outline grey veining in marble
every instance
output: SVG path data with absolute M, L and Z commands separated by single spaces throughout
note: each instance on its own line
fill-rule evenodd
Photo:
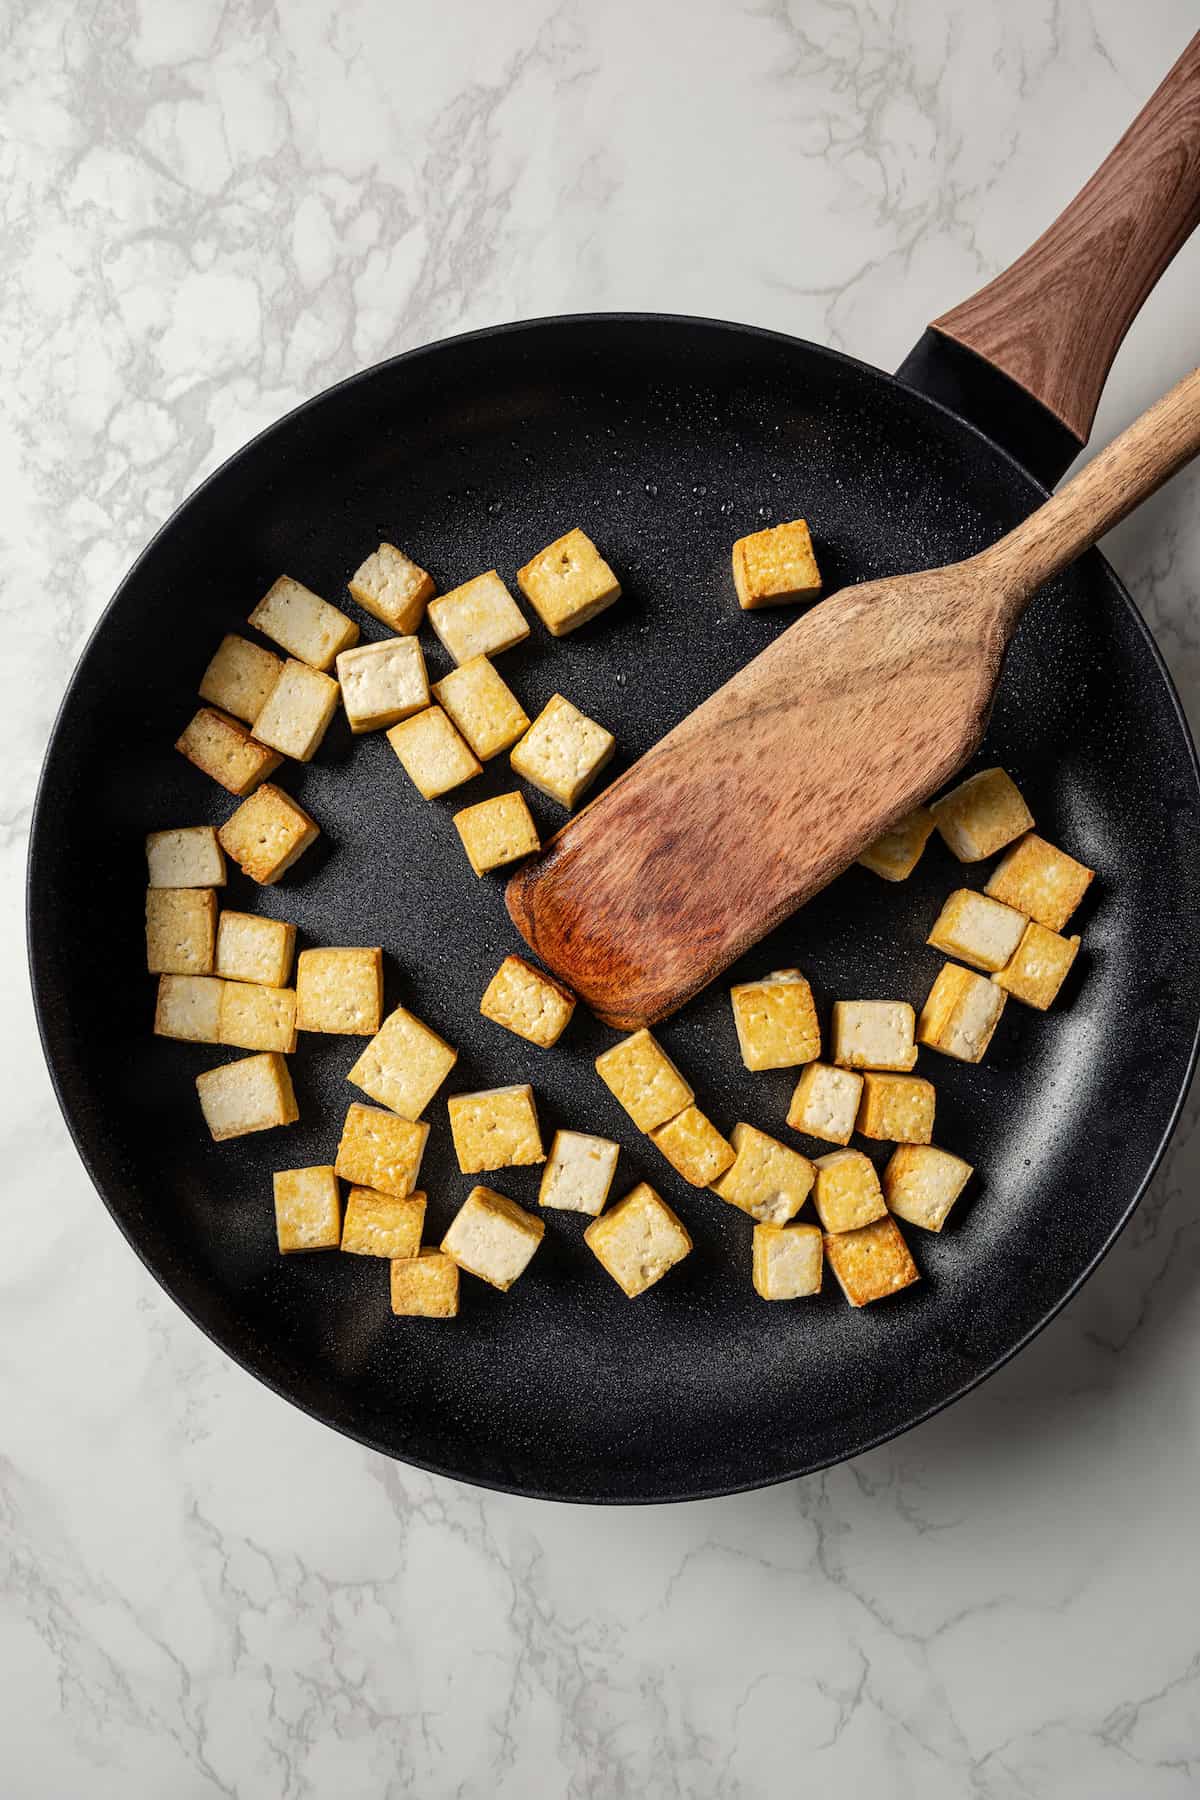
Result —
M 1093 167 L 1196 27 L 1187 0 L 512 0 L 221 0 L 9 0 L 0 63 L 5 279 L 0 306 L 0 667 L 4 1232 L 0 1287 L 0 1791 L 14 1800 L 193 1800 L 377 1796 L 733 1800 L 806 1792 L 950 1800 L 1177 1800 L 1200 1791 L 1200 1595 L 1194 1514 L 1200 1474 L 1200 1154 L 1193 1103 L 1139 1218 L 1079 1299 L 1016 1363 L 961 1405 L 893 1445 L 816 1480 L 737 1500 L 638 1513 L 557 1509 L 473 1492 L 375 1459 L 287 1408 L 219 1355 L 165 1300 L 116 1234 L 70 1149 L 35 1048 L 19 918 L 31 791 L 56 704 L 86 634 L 129 561 L 184 494 L 251 433 L 327 383 L 402 347 L 494 320 L 562 310 L 629 307 L 712 313 L 796 331 L 894 367 L 922 324 L 1020 251 Z M 1200 722 L 1200 478 L 1193 469 L 1143 509 L 1106 546 L 1149 618 L 1195 722 Z M 1154 294 L 1118 362 L 1096 429 L 1106 438 L 1198 359 L 1196 243 Z

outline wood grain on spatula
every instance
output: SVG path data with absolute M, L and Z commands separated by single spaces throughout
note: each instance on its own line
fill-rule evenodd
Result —
M 966 562 L 846 589 L 812 610 L 670 732 L 512 877 L 506 894 L 510 915 L 533 950 L 605 1022 L 627 1029 L 654 1022 L 671 1013 L 846 867 L 861 849 L 949 779 L 978 746 L 987 722 L 1007 643 L 1030 596 L 1200 451 L 1200 371 L 1194 372 L 1140 418 L 1056 495 L 998 543 Z

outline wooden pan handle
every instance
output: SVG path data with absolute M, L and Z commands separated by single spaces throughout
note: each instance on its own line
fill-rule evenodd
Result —
M 1166 266 L 1200 220 L 1200 36 L 1199 32 L 1095 175 L 1027 252 L 975 295 L 933 321 L 933 328 L 998 368 L 1039 401 L 1084 443 L 1088 437 L 1107 373 L 1130 324 Z

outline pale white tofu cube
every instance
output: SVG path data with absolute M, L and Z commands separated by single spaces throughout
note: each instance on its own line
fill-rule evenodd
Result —
M 281 576 L 272 586 L 250 615 L 249 623 L 295 658 L 319 670 L 329 670 L 338 654 L 359 641 L 359 627 L 346 615 L 291 577 Z
M 442 1239 L 441 1248 L 460 1268 L 505 1292 L 527 1267 L 543 1237 L 545 1228 L 543 1220 L 526 1212 L 509 1198 L 485 1187 L 474 1187 Z
M 920 1042 L 957 1060 L 975 1063 L 982 1059 L 1003 1011 L 1006 995 L 1001 988 L 981 975 L 952 963 L 946 963 L 936 979 L 920 1015 L 917 1029 Z
M 913 1007 L 903 1001 L 835 1001 L 833 1008 L 833 1059 L 836 1064 L 850 1068 L 910 1071 L 916 1061 L 917 1051 L 914 1039 L 915 1016 Z
M 538 1202 L 542 1207 L 579 1212 L 595 1217 L 601 1214 L 614 1178 L 619 1154 L 619 1144 L 604 1138 L 568 1130 L 558 1130 L 555 1135 L 550 1155 L 543 1172 Z
M 162 975 L 159 979 L 154 1025 L 154 1034 L 184 1041 L 207 1043 L 220 1043 L 220 1016 L 223 981 L 209 976 Z
M 1002 969 L 1016 950 L 1027 922 L 1023 913 L 984 894 L 967 889 L 958 889 L 948 897 L 927 939 L 928 943 L 948 956 L 990 973 Z
M 384 541 L 358 568 L 348 584 L 351 595 L 358 604 L 397 633 L 408 635 L 417 631 L 423 619 L 427 603 L 435 591 L 432 577 L 394 545 Z
M 296 1122 L 299 1114 L 286 1061 L 281 1053 L 269 1052 L 242 1058 L 205 1072 L 195 1079 L 204 1120 L 214 1141 L 220 1141 Z
M 846 1145 L 854 1130 L 863 1088 L 863 1077 L 859 1072 L 815 1062 L 806 1066 L 794 1091 L 787 1116 L 787 1124 L 796 1131 L 827 1141 Z
M 754 1229 L 752 1257 L 752 1280 L 756 1291 L 763 1300 L 779 1301 L 811 1296 L 820 1293 L 823 1267 L 823 1240 L 820 1228 L 806 1224 L 790 1226 L 759 1224 Z
M 149 887 L 183 889 L 220 887 L 226 885 L 227 875 L 225 858 L 213 826 L 200 826 L 149 833 L 146 839 Z
M 347 718 L 353 733 L 359 734 L 390 726 L 426 708 L 431 698 L 422 648 L 416 636 L 404 636 L 355 647 L 338 655 L 336 662 L 337 674 Z

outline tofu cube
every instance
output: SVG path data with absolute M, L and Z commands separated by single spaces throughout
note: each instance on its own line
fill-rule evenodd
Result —
M 473 1188 L 442 1239 L 441 1250 L 463 1269 L 501 1291 L 507 1291 L 526 1268 L 544 1237 L 544 1220 L 527 1212 L 509 1198 L 485 1187 Z
M 508 1166 L 541 1165 L 545 1160 L 532 1087 L 520 1084 L 449 1097 L 448 1106 L 453 1143 L 461 1171 L 467 1175 Z
M 341 1207 L 337 1177 L 331 1165 L 275 1172 L 273 1182 L 278 1248 L 283 1255 L 294 1252 L 338 1248 L 341 1229 Z
M 917 1056 L 914 1034 L 915 1016 L 913 1007 L 903 1001 L 835 1001 L 833 1008 L 833 1061 L 844 1067 L 908 1071 L 914 1066 Z
M 202 826 L 149 833 L 146 838 L 149 888 L 214 888 L 226 885 L 227 873 L 225 859 L 213 827 Z
M 159 979 L 153 1028 L 156 1035 L 184 1041 L 215 1044 L 220 1042 L 220 1014 L 223 983 L 209 976 L 196 976 L 163 974 Z
M 1003 769 L 991 768 L 971 776 L 930 806 L 936 827 L 953 854 L 963 863 L 986 859 L 1032 827 L 1033 817 L 1015 784 Z
M 1079 935 L 1066 938 L 1034 921 L 1030 921 L 1009 963 L 992 977 L 995 984 L 1016 999 L 1039 1010 L 1047 1010 L 1054 1001 L 1074 962 L 1080 943 Z
M 817 1059 L 821 1051 L 820 1028 L 811 988 L 806 978 L 797 970 L 782 970 L 755 982 L 732 986 L 730 993 L 733 1015 L 743 1063 L 750 1072 L 797 1066 Z
M 676 1116 L 694 1101 L 693 1089 L 650 1032 L 644 1027 L 600 1055 L 595 1062 L 597 1072 L 640 1131 L 650 1133 Z
M 515 772 L 548 797 L 571 809 L 610 761 L 615 751 L 615 737 L 559 694 L 554 695 L 511 752 L 510 763 Z
M 297 1025 L 300 1030 L 345 1035 L 373 1035 L 379 1031 L 382 1019 L 383 985 L 382 949 L 378 947 L 313 948 L 300 953 L 296 973 Z
M 338 706 L 340 689 L 337 681 L 300 661 L 289 657 L 254 726 L 254 736 L 261 742 L 300 762 L 309 762 L 319 747 Z
M 925 1145 L 931 1142 L 937 1092 L 930 1081 L 911 1075 L 866 1072 L 864 1076 L 864 1088 L 856 1126 L 859 1134 L 878 1140 Z
M 519 587 L 551 634 L 560 638 L 600 614 L 622 596 L 619 581 L 590 538 L 580 528 L 574 528 L 543 549 L 517 573 Z
M 461 810 L 454 815 L 454 822 L 472 868 L 477 877 L 539 851 L 540 843 L 536 827 L 523 796 L 515 791 L 494 797 Z
M 732 1146 L 698 1108 L 692 1104 L 674 1118 L 650 1133 L 651 1139 L 681 1177 L 695 1187 L 710 1187 L 733 1164 L 736 1154 Z
M 973 1173 L 972 1166 L 962 1159 L 929 1144 L 899 1144 L 884 1170 L 882 1180 L 885 1201 L 890 1212 L 909 1223 L 934 1232 L 940 1231 L 951 1208 Z
M 339 653 L 355 644 L 359 637 L 359 627 L 345 614 L 290 577 L 284 576 L 277 579 L 250 615 L 249 623 L 295 658 L 318 670 L 329 671 Z
M 348 1109 L 335 1160 L 336 1173 L 350 1184 L 404 1199 L 414 1190 L 429 1131 L 428 1124 L 407 1121 L 387 1111 L 353 1102 Z
M 574 1012 L 575 998 L 566 987 L 518 956 L 508 955 L 485 990 L 480 1003 L 480 1014 L 528 1041 L 543 1048 L 552 1047 L 562 1035 Z
M 859 1073 L 814 1062 L 805 1068 L 794 1091 L 787 1115 L 787 1123 L 793 1129 L 819 1139 L 844 1145 L 848 1143 L 855 1126 L 864 1078 Z
M 740 606 L 747 610 L 796 602 L 819 597 L 822 584 L 807 522 L 802 518 L 758 531 L 735 541 L 732 553 L 733 578 Z
M 948 961 L 939 973 L 921 1012 L 917 1027 L 919 1042 L 957 1060 L 974 1063 L 982 1060 L 1004 1007 L 1005 993 L 984 977 Z
M 417 637 L 406 636 L 354 647 L 339 654 L 335 663 L 347 720 L 353 734 L 363 734 L 396 724 L 429 706 L 430 692 L 422 648 Z
M 713 1185 L 714 1191 L 724 1200 L 743 1211 L 757 1222 L 777 1226 L 785 1224 L 800 1210 L 814 1185 L 816 1173 L 814 1165 L 809 1159 L 749 1124 L 738 1122 L 731 1133 L 731 1141 L 735 1154 L 735 1162 Z
M 358 567 L 348 584 L 350 594 L 359 605 L 398 634 L 409 635 L 416 632 L 423 620 L 427 604 L 435 591 L 434 581 L 428 573 L 391 543 L 384 542 Z
M 555 1135 L 550 1155 L 543 1172 L 539 1193 L 539 1205 L 548 1208 L 578 1212 L 594 1217 L 602 1212 L 614 1178 L 619 1154 L 619 1145 L 608 1139 L 568 1130 L 558 1130 Z
M 220 1017 L 220 1042 L 249 1050 L 291 1052 L 296 1048 L 296 997 L 295 990 L 235 982 L 223 983 Z
M 319 835 L 319 827 L 289 795 L 273 784 L 267 783 L 242 803 L 220 829 L 218 835 L 222 847 L 248 876 L 262 885 L 271 885 L 277 882 Z
M 459 1269 L 452 1259 L 434 1248 L 423 1248 L 412 1258 L 392 1260 L 390 1266 L 391 1308 L 394 1315 L 442 1319 L 456 1316 L 459 1308 Z
M 860 864 L 885 880 L 898 883 L 908 878 L 915 868 L 935 827 L 933 816 L 926 807 L 917 807 L 862 851 L 857 859 Z
M 219 915 L 216 939 L 215 973 L 225 979 L 276 987 L 286 986 L 291 972 L 296 940 L 296 928 L 293 924 L 272 918 L 224 909 Z
M 283 756 L 255 740 L 242 723 L 215 709 L 206 707 L 197 712 L 174 746 L 195 766 L 237 797 L 247 796 L 281 764 Z
M 341 1249 L 348 1253 L 392 1259 L 415 1257 L 419 1253 L 426 1207 L 426 1194 L 417 1192 L 403 1198 L 380 1193 L 360 1186 L 351 1187 L 347 1197 L 341 1239 Z
M 207 1071 L 195 1079 L 204 1120 L 214 1141 L 221 1141 L 295 1122 L 300 1117 L 288 1068 L 282 1053 L 272 1052 L 248 1056 Z
M 431 706 L 387 730 L 387 739 L 406 773 L 425 800 L 432 800 L 482 773 L 482 766 L 440 707 Z
M 857 1308 L 901 1290 L 919 1279 L 919 1273 L 895 1220 L 889 1215 L 857 1230 L 826 1236 L 824 1242 L 826 1258 L 848 1301 Z
M 148 972 L 152 974 L 207 975 L 213 971 L 218 898 L 212 889 L 183 889 L 151 888 L 147 890 L 145 915 Z
M 958 888 L 946 901 L 926 941 L 947 956 L 989 973 L 999 970 L 1009 962 L 1022 936 L 1026 922 L 1025 915 L 984 894 Z
M 486 761 L 509 748 L 529 729 L 530 721 L 521 704 L 486 656 L 478 656 L 458 666 L 434 686 L 435 697 L 480 761 Z
M 754 1288 L 761 1298 L 768 1301 L 789 1300 L 819 1294 L 821 1287 L 823 1259 L 822 1233 L 818 1227 L 805 1224 L 785 1227 L 773 1224 L 758 1224 L 753 1232 L 752 1277 Z
M 835 1234 L 860 1228 L 885 1214 L 886 1206 L 878 1177 L 873 1164 L 865 1154 L 857 1150 L 840 1149 L 817 1159 L 814 1204 L 826 1234 Z
M 984 887 L 987 894 L 1027 915 L 1050 931 L 1061 932 L 1081 901 L 1094 876 L 1094 871 L 1031 832 L 1001 860 Z
M 427 611 L 428 619 L 441 643 L 458 665 L 480 656 L 492 656 L 512 647 L 529 636 L 530 627 L 496 570 L 491 569 L 430 602 Z
M 418 1119 L 457 1061 L 457 1051 L 407 1009 L 399 1006 L 389 1015 L 350 1070 L 346 1078 L 388 1109 L 409 1120 Z
M 585 1230 L 584 1242 L 630 1300 L 646 1292 L 691 1251 L 692 1241 L 683 1223 L 648 1183 L 641 1182 Z
M 248 725 L 253 726 L 281 672 L 283 662 L 274 653 L 238 635 L 226 635 L 206 669 L 199 688 L 200 698 Z

